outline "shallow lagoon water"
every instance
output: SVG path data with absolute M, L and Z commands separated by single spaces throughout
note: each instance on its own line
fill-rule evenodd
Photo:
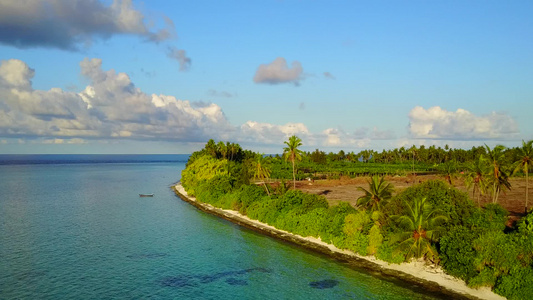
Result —
M 159 299 L 435 299 L 432 295 L 423 294 L 424 289 L 403 285 L 394 279 L 386 280 L 352 268 L 327 257 L 262 235 L 199 211 L 174 195 L 170 188 L 179 178 L 185 162 L 178 159 L 155 162 L 148 157 L 140 162 L 70 163 L 8 164 L 0 165 L 0 271 L 0 299 L 125 299 L 153 298 Z M 139 198 L 139 193 L 155 193 L 154 198 Z

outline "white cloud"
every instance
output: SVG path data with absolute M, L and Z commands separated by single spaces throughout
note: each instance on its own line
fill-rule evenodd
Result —
M 284 83 L 292 83 L 296 85 L 299 85 L 300 80 L 304 79 L 302 78 L 303 69 L 299 61 L 294 61 L 291 68 L 288 67 L 286 60 L 282 57 L 277 57 L 272 63 L 268 64 L 261 64 L 258 68 L 253 79 L 255 83 L 279 84 Z
M 315 140 L 318 141 L 318 144 L 325 147 L 329 147 L 342 148 L 348 149 L 353 147 L 360 148 L 368 147 L 372 141 L 368 136 L 368 129 L 363 127 L 358 129 L 352 134 L 348 133 L 343 130 L 339 128 L 329 128 L 323 131 L 315 137 Z
M 344 132 L 337 129 L 336 129 L 331 128 L 327 129 L 322 132 L 326 137 L 324 143 L 324 145 L 329 146 L 337 146 L 341 145 L 342 140 L 346 140 L 347 136 Z
M 428 109 L 418 106 L 411 110 L 409 114 L 409 131 L 412 136 L 416 138 L 447 139 L 455 139 L 459 140 L 468 139 L 487 139 L 508 138 L 515 135 L 519 132 L 516 122 L 508 114 L 492 112 L 488 115 L 482 116 L 477 116 L 464 109 L 459 109 L 454 112 L 447 111 L 437 106 Z
M 265 144 L 280 144 L 289 137 L 293 135 L 297 135 L 301 138 L 304 138 L 310 135 L 308 128 L 303 123 L 288 123 L 284 125 L 276 125 L 268 123 L 261 123 L 253 121 L 248 121 L 239 127 L 239 135 L 236 137 L 238 141 Z
M 380 130 L 376 127 L 374 127 L 370 136 L 371 139 L 374 140 L 387 140 L 394 139 L 396 136 L 392 130 Z
M 110 70 L 103 70 L 101 58 L 85 59 L 80 62 L 80 73 L 90 82 L 81 92 L 77 93 L 56 88 L 45 90 L 34 90 L 31 80 L 36 72 L 20 60 L 0 61 L 0 138 L 17 139 L 23 144 L 26 139 L 44 141 L 48 143 L 86 143 L 98 140 L 141 140 L 176 141 L 187 143 L 203 143 L 209 139 L 234 141 L 246 145 L 281 145 L 291 134 L 301 137 L 305 147 L 325 147 L 331 149 L 355 150 L 359 148 L 386 148 L 395 147 L 396 137 L 393 131 L 362 127 L 347 131 L 340 128 L 328 128 L 313 134 L 304 123 L 288 123 L 281 125 L 251 120 L 241 125 L 231 125 L 221 107 L 213 103 L 193 102 L 162 94 L 147 94 L 135 85 L 127 74 Z M 460 140 L 499 137 L 504 137 L 517 131 L 515 122 L 507 115 L 494 113 L 480 117 L 463 110 L 448 112 L 438 107 L 427 109 L 416 107 L 409 114 L 411 139 L 420 142 L 434 144 L 436 139 Z
M 34 75 L 34 70 L 29 68 L 24 62 L 16 59 L 12 59 L 7 61 L 6 61 L 0 65 L 0 84 L 7 85 L 17 87 L 26 88 L 30 87 L 31 83 L 31 79 Z
M 46 139 L 41 142 L 43 144 L 62 144 L 64 143 L 64 139 L 60 139 L 56 138 L 57 139 Z
M 74 138 L 67 140 L 67 143 L 70 144 L 86 144 L 87 142 L 86 140 L 78 138 Z
M 84 59 L 80 64 L 82 75 L 89 79 L 90 85 L 78 94 L 55 88 L 48 91 L 34 90 L 31 85 L 31 79 L 35 73 L 24 62 L 16 60 L 0 61 L 0 136 L 15 137 L 44 137 L 52 140 L 69 138 L 68 142 L 78 143 L 88 138 L 130 138 L 134 139 L 200 141 L 213 137 L 220 138 L 226 137 L 236 130 L 229 124 L 220 107 L 215 104 L 206 104 L 190 102 L 165 95 L 148 95 L 135 86 L 127 74 L 111 70 L 105 71 L 101 69 L 102 61 L 98 59 Z
M 164 28 L 158 30 L 154 30 L 141 11 L 134 8 L 131 0 L 114 0 L 110 7 L 97 0 L 51 0 L 29 1 L 0 1 L 0 43 L 22 48 L 39 47 L 47 47 L 71 50 L 78 50 L 81 46 L 88 47 L 95 39 L 107 39 L 114 35 L 135 35 L 149 41 L 158 42 L 175 37 L 174 25 L 170 19 L 163 17 Z

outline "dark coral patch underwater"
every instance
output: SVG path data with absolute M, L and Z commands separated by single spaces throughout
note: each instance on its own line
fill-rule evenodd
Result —
M 238 279 L 234 278 L 229 278 L 224 281 L 230 285 L 239 286 L 249 285 L 247 284 L 249 283 L 245 280 Z
M 316 281 L 310 282 L 309 285 L 310 286 L 313 288 L 318 289 L 325 289 L 332 288 L 339 284 L 339 281 L 335 280 L 327 279 L 328 280 Z
M 165 277 L 159 280 L 160 285 L 170 287 L 177 287 L 179 288 L 196 286 L 200 284 L 205 284 L 210 283 L 223 278 L 229 277 L 231 278 L 226 279 L 226 283 L 233 285 L 246 285 L 249 283 L 245 280 L 234 278 L 243 275 L 254 272 L 269 273 L 272 271 L 264 268 L 252 268 L 241 270 L 220 272 L 208 275 L 200 275 L 188 274 L 175 276 L 171 276 Z

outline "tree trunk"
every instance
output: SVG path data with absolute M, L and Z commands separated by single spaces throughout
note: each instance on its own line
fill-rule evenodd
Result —
M 263 184 L 267 193 L 268 196 L 270 196 L 270 194 L 268 188 L 266 184 L 265 179 L 263 180 Z
M 529 166 L 526 166 L 526 194 L 525 212 L 527 215 L 528 209 L 528 171 L 527 167 Z
M 292 161 L 293 171 L 293 187 L 295 190 L 295 160 L 293 157 Z

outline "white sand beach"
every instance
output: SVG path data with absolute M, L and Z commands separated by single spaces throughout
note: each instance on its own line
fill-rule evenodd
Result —
M 260 230 L 264 228 L 278 233 L 281 235 L 289 235 L 297 239 L 303 240 L 316 245 L 329 248 L 334 253 L 341 253 L 356 258 L 362 259 L 379 266 L 383 269 L 393 270 L 399 272 L 407 274 L 422 280 L 434 283 L 447 290 L 473 298 L 501 300 L 506 298 L 494 293 L 487 287 L 476 289 L 468 287 L 465 282 L 461 280 L 444 273 L 441 267 L 437 266 L 429 266 L 420 261 L 414 261 L 407 263 L 395 264 L 391 264 L 377 259 L 373 256 L 362 256 L 347 250 L 341 250 L 331 244 L 326 243 L 314 237 L 304 237 L 282 230 L 276 228 L 267 224 L 249 218 L 236 211 L 219 209 L 207 204 L 197 202 L 194 197 L 189 197 L 181 184 L 178 183 L 175 188 L 178 193 L 215 214 L 223 215 L 228 219 L 247 224 Z

